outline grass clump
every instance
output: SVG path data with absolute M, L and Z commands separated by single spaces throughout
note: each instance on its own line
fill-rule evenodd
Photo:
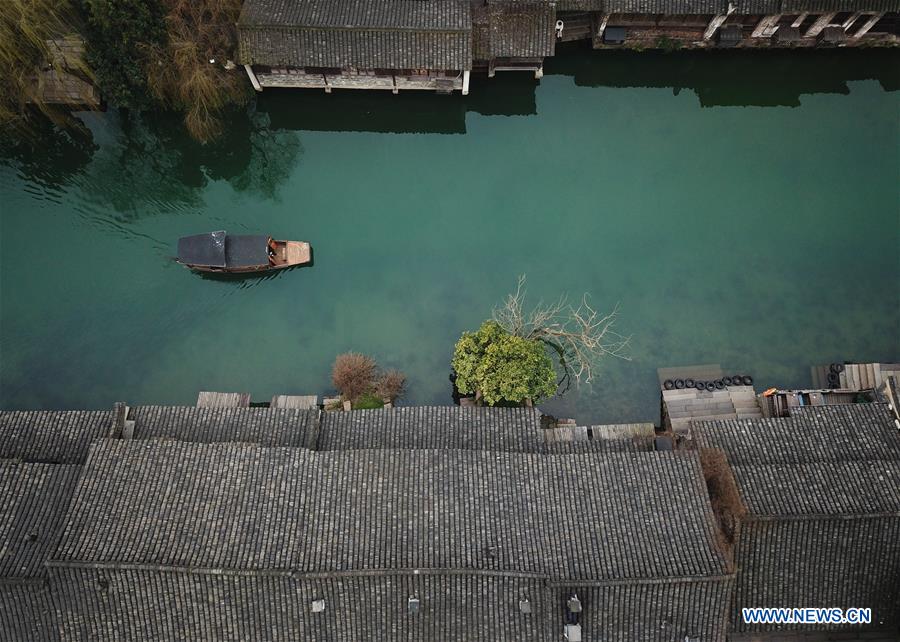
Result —
M 384 407 L 384 403 L 383 399 L 372 393 L 365 393 L 358 398 L 352 405 L 353 409 L 379 409 Z

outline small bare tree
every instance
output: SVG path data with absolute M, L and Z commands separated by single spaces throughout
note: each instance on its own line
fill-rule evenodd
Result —
M 406 382 L 406 376 L 401 372 L 397 370 L 389 370 L 380 374 L 375 384 L 375 394 L 379 397 L 393 403 L 403 394 Z
M 614 357 L 630 361 L 627 351 L 631 338 L 620 334 L 613 328 L 618 316 L 618 303 L 610 313 L 601 314 L 590 304 L 588 293 L 584 294 L 577 306 L 569 303 L 566 295 L 561 296 L 554 304 L 545 304 L 541 301 L 531 310 L 525 310 L 525 275 L 520 275 L 515 292 L 508 295 L 502 304 L 493 310 L 493 320 L 510 333 L 528 339 L 541 341 L 557 355 L 562 373 L 560 386 L 566 389 L 572 384 L 590 384 L 594 377 L 597 365 L 604 357 Z
M 363 395 L 371 391 L 373 387 L 377 372 L 377 366 L 375 360 L 368 356 L 357 353 L 350 352 L 339 355 L 335 360 L 332 371 L 332 383 L 345 400 L 353 402 Z

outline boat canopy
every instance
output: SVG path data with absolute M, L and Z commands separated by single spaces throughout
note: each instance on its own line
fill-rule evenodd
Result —
M 183 264 L 198 266 L 226 268 L 235 268 L 265 265 L 269 264 L 267 248 L 269 237 L 261 235 L 228 235 L 224 230 L 210 233 L 190 236 L 179 239 L 178 246 L 178 261 Z

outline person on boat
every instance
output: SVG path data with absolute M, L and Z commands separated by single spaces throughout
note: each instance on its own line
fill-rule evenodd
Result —
M 276 265 L 276 254 L 277 246 L 273 239 L 270 237 L 267 242 L 267 251 L 269 259 L 272 266 Z

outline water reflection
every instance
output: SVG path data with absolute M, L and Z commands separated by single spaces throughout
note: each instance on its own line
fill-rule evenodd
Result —
M 431 92 L 403 92 L 397 95 L 382 91 L 359 92 L 347 91 L 327 94 L 323 91 L 310 91 L 285 89 L 264 91 L 257 99 L 257 109 L 269 115 L 274 128 L 293 130 L 366 132 L 407 134 L 412 133 L 466 134 L 466 113 L 473 112 L 481 114 L 510 116 L 533 115 L 537 113 L 535 94 L 538 82 L 527 74 L 519 73 L 498 74 L 495 78 L 473 77 L 470 95 L 438 95 Z
M 875 79 L 888 91 L 900 90 L 900 75 L 896 71 L 900 62 L 900 52 L 890 50 L 692 51 L 667 53 L 655 52 L 595 52 L 581 43 L 571 43 L 558 48 L 558 55 L 546 63 L 545 74 L 573 77 L 577 86 L 604 87 L 637 87 L 672 88 L 677 95 L 683 88 L 692 91 L 698 96 L 701 106 L 799 106 L 801 95 L 823 93 L 849 94 L 848 81 Z
M 13 165 L 27 182 L 38 187 L 37 198 L 55 199 L 64 184 L 77 184 L 86 198 L 80 210 L 93 217 L 99 208 L 112 208 L 122 222 L 154 212 L 177 212 L 202 206 L 201 192 L 210 181 L 226 181 L 236 190 L 273 199 L 304 153 L 297 131 L 465 134 L 467 113 L 503 116 L 537 115 L 536 93 L 539 82 L 522 73 L 499 73 L 495 78 L 474 77 L 469 96 L 408 92 L 396 96 L 386 92 L 265 90 L 249 108 L 229 114 L 222 138 L 203 146 L 186 136 L 180 115 L 163 113 L 141 114 L 115 111 L 83 116 L 87 126 L 64 130 L 37 118 L 28 136 L 0 136 L 0 164 Z M 802 95 L 821 93 L 849 93 L 848 81 L 876 79 L 886 91 L 900 90 L 900 52 L 893 50 L 730 51 L 665 53 L 592 51 L 587 43 L 567 43 L 546 63 L 545 74 L 572 77 L 576 85 L 595 87 L 652 87 L 694 91 L 702 106 L 798 106 Z
M 34 184 L 53 191 L 57 190 L 73 176 L 83 171 L 98 148 L 93 139 L 91 131 L 76 121 L 76 125 L 64 130 L 53 124 L 48 118 L 33 118 L 27 130 L 0 130 L 0 164 L 10 165 L 16 167 L 21 177 L 30 184 Z
M 69 187 L 80 188 L 74 209 L 87 219 L 116 227 L 151 214 L 172 213 L 203 207 L 202 191 L 212 181 L 226 181 L 237 191 L 272 198 L 296 166 L 303 150 L 298 133 L 272 129 L 267 114 L 251 110 L 234 112 L 228 118 L 224 135 L 212 144 L 202 145 L 187 137 L 179 115 L 165 113 L 143 114 L 112 110 L 104 114 L 92 113 L 82 115 L 86 126 L 64 130 L 48 122 L 40 122 L 25 135 L 5 136 L 0 144 L 0 163 L 14 167 L 26 182 L 44 188 L 43 198 L 53 198 L 54 193 Z

